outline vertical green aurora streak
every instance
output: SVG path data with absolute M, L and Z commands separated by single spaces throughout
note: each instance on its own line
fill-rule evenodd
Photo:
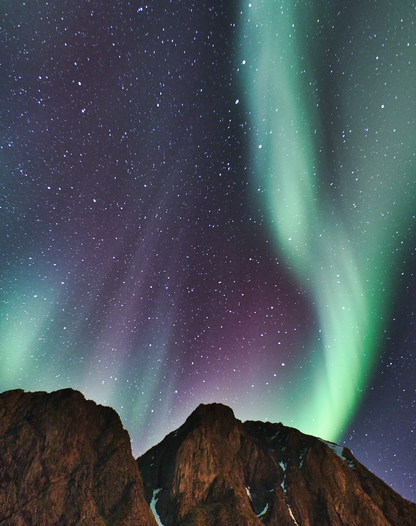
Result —
M 306 432 L 336 441 L 355 411 L 378 354 L 383 329 L 394 289 L 399 254 L 405 246 L 412 206 L 414 149 L 410 143 L 415 135 L 414 122 L 403 117 L 415 111 L 405 90 L 415 81 L 410 64 L 414 48 L 404 43 L 397 54 L 398 43 L 387 39 L 393 14 L 384 12 L 384 20 L 378 19 L 375 10 L 362 13 L 368 36 L 363 36 L 362 28 L 351 28 L 348 53 L 337 40 L 346 22 L 336 10 L 336 2 L 307 2 L 257 0 L 242 3 L 243 28 L 240 37 L 242 83 L 250 116 L 253 169 L 257 194 L 261 196 L 260 205 L 267 215 L 278 249 L 297 280 L 312 300 L 319 325 L 319 334 L 311 334 L 307 372 L 303 368 L 294 384 L 287 383 L 275 403 L 277 414 Z M 338 100 L 336 105 L 326 98 L 329 87 Z M 387 80 L 382 70 L 383 63 L 387 69 Z

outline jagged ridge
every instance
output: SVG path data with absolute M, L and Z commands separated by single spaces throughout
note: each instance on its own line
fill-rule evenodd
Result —
M 176 432 L 172 433 L 138 460 L 145 486 L 146 499 L 150 499 L 154 489 L 159 489 L 157 510 L 165 526 L 203 525 L 207 524 L 253 526 L 263 524 L 272 525 L 351 526 L 369 524 L 376 526 L 410 526 L 416 524 L 416 506 L 401 497 L 357 461 L 348 449 L 339 447 L 280 424 L 256 422 L 241 422 L 235 418 L 231 409 L 219 403 L 199 407 Z
M 129 437 L 115 411 L 86 400 L 79 392 L 68 389 L 52 393 L 24 393 L 21 389 L 0 394 L 0 526 L 50 526 L 54 525 L 101 526 L 154 526 L 159 523 L 168 526 L 253 526 L 262 524 L 285 526 L 354 526 L 370 524 L 374 526 L 416 526 L 416 505 L 403 499 L 357 461 L 349 450 L 307 435 L 279 423 L 243 422 L 236 419 L 231 409 L 221 404 L 200 405 L 178 429 L 136 461 L 132 456 Z

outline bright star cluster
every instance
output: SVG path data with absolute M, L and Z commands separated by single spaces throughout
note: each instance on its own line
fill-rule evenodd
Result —
M 52 390 L 71 386 L 102 404 L 116 408 L 131 436 L 134 454 L 142 453 L 179 425 L 198 404 L 216 401 L 230 405 L 239 418 L 277 421 L 349 446 L 363 463 L 407 498 L 415 500 L 415 320 L 416 132 L 416 5 L 410 0 L 393 7 L 387 0 L 362 2 L 272 1 L 209 2 L 149 2 L 122 0 L 114 2 L 21 1 L 3 2 L 1 27 L 0 212 L 0 389 Z

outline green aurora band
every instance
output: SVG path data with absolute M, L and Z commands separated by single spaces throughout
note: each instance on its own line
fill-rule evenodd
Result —
M 390 37 L 391 20 L 401 16 L 386 12 L 381 21 L 374 7 L 361 11 L 361 26 L 347 28 L 349 40 L 339 43 L 346 24 L 333 2 L 255 1 L 241 3 L 243 26 L 240 36 L 240 77 L 250 121 L 254 183 L 259 206 L 267 217 L 279 253 L 313 304 L 319 329 L 311 334 L 306 367 L 296 370 L 297 382 L 285 382 L 273 411 L 303 431 L 335 441 L 339 440 L 363 395 L 379 352 L 389 310 L 400 273 L 398 266 L 409 237 L 414 190 L 414 144 L 409 144 L 416 135 L 414 121 L 405 117 L 415 112 L 406 90 L 416 82 L 410 63 L 416 52 L 405 41 L 410 38 L 411 24 L 403 28 L 399 43 Z M 365 23 L 368 34 L 374 33 L 372 40 L 362 35 Z

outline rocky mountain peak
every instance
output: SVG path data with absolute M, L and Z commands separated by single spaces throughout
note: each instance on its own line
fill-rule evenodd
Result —
M 81 393 L 67 389 L 53 393 L 25 393 L 21 389 L 0 394 L 0 526 L 208 526 L 301 526 L 394 526 L 416 526 L 416 505 L 403 499 L 357 461 L 349 450 L 277 423 L 243 422 L 236 419 L 231 409 L 221 404 L 200 405 L 178 429 L 136 461 L 132 457 L 129 436 L 115 411 L 86 400 Z
M 0 526 L 47 526 L 58 525 L 131 526 L 136 525 L 156 526 L 155 521 L 144 498 L 142 480 L 132 454 L 129 435 L 123 428 L 119 416 L 113 409 L 85 400 L 82 394 L 70 388 L 52 393 L 26 393 L 21 390 L 9 391 L 0 395 Z
M 410 526 L 416 524 L 416 506 L 403 499 L 357 461 L 349 450 L 277 423 L 241 422 L 235 418 L 232 410 L 220 404 L 209 404 L 197 408 L 180 428 L 138 459 L 148 501 L 158 492 L 157 511 L 164 526 L 211 525 L 257 526 L 261 524 L 285 526 L 360 526 L 367 523 L 376 526 Z
M 187 419 L 183 427 L 187 429 L 203 427 L 204 428 L 211 433 L 226 434 L 232 432 L 238 421 L 235 417 L 233 410 L 229 407 L 220 403 L 213 403 L 209 404 L 200 404 L 191 414 Z

